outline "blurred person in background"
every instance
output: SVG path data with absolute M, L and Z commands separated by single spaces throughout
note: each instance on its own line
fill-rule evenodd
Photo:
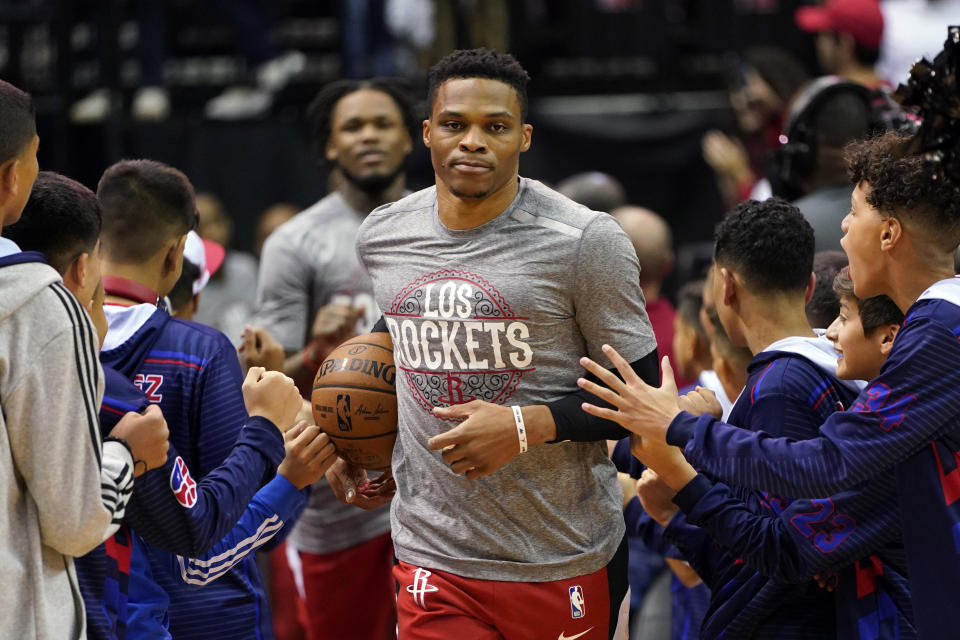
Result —
M 278 203 L 269 207 L 261 213 L 256 222 L 255 229 L 253 253 L 257 260 L 261 258 L 263 246 L 269 236 L 278 228 L 283 224 L 295 216 L 300 210 L 297 206 L 287 203 Z
M 729 72 L 729 85 L 730 102 L 735 116 L 737 133 L 732 135 L 715 129 L 706 133 L 702 142 L 703 158 L 716 174 L 720 191 L 727 209 L 740 201 L 750 198 L 761 200 L 772 195 L 766 177 L 771 154 L 778 144 L 787 108 L 794 96 L 807 81 L 809 76 L 798 59 L 786 50 L 777 47 L 761 46 L 746 50 L 741 58 L 731 65 Z
M 816 278 L 813 293 L 805 308 L 806 315 L 811 327 L 819 334 L 824 334 L 840 313 L 840 301 L 833 288 L 834 279 L 841 270 L 848 265 L 848 258 L 842 250 L 818 251 L 814 256 L 813 269 Z
M 672 234 L 669 225 L 661 216 L 646 208 L 634 206 L 624 206 L 612 210 L 611 214 L 620 224 L 631 240 L 640 264 L 640 284 L 644 297 L 647 311 L 657 342 L 658 354 L 669 356 L 672 362 L 674 358 L 673 350 L 675 309 L 668 299 L 660 294 L 663 282 L 673 269 L 674 261 Z M 677 385 L 684 386 L 690 384 L 693 380 L 678 376 Z
M 816 250 L 840 250 L 841 224 L 850 207 L 850 198 L 853 188 L 847 175 L 843 151 L 845 145 L 854 140 L 865 138 L 880 127 L 873 104 L 874 96 L 861 85 L 837 76 L 826 76 L 813 81 L 799 93 L 792 105 L 785 123 L 781 143 L 774 152 L 770 175 L 773 194 L 791 200 L 814 229 Z
M 796 23 L 800 29 L 815 35 L 815 43 L 819 65 L 824 72 L 844 77 L 872 89 L 890 85 L 876 70 L 884 31 L 884 21 L 878 0 L 827 0 L 822 6 L 799 7 L 795 14 Z
M 416 125 L 412 103 L 395 82 L 385 79 L 335 81 L 322 89 L 311 104 L 307 115 L 317 156 L 333 168 L 335 190 L 275 230 L 263 246 L 255 321 L 277 339 L 288 354 L 284 370 L 296 380 L 308 398 L 316 372 L 329 350 L 353 335 L 369 331 L 380 314 L 372 295 L 372 284 L 358 261 L 355 246 L 357 232 L 367 213 L 406 194 L 405 160 L 413 149 L 411 133 Z M 377 640 L 396 637 L 395 585 L 391 573 L 393 558 L 389 506 L 366 511 L 339 502 L 325 479 L 313 484 L 309 505 L 287 542 L 287 555 L 298 589 L 300 618 L 310 639 L 352 637 Z
M 610 213 L 615 209 L 626 205 L 626 194 L 623 185 L 614 177 L 606 173 L 595 171 L 589 171 L 572 175 L 559 182 L 556 186 L 557 191 L 574 201 L 587 207 L 592 210 Z
M 256 289 L 258 267 L 256 258 L 248 253 L 232 249 L 233 221 L 220 200 L 212 193 L 199 193 L 196 198 L 199 221 L 197 232 L 199 236 L 220 246 L 224 251 L 221 268 L 212 270 L 203 292 L 204 303 L 197 311 L 194 320 L 217 329 L 226 335 L 235 345 L 239 345 L 241 334 L 249 323 L 254 310 L 254 298 L 250 293 Z

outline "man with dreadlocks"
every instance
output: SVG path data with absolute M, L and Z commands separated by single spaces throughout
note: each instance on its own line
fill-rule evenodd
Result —
M 316 155 L 330 164 L 337 189 L 275 230 L 264 244 L 259 281 L 256 322 L 281 343 L 287 354 L 285 369 L 308 398 L 315 373 L 329 350 L 359 331 L 368 331 L 379 314 L 371 294 L 370 281 L 359 266 L 354 247 L 357 231 L 365 216 L 377 206 L 400 199 L 406 193 L 404 163 L 412 148 L 413 110 L 410 100 L 391 80 L 341 80 L 323 87 L 308 109 Z M 395 637 L 396 620 L 394 586 L 390 573 L 393 562 L 388 506 L 365 511 L 339 503 L 324 479 L 313 485 L 308 506 L 287 542 L 287 552 L 299 591 L 299 613 L 310 638 L 363 638 L 367 640 L 387 640 Z M 346 574 L 357 576 L 355 580 L 344 582 Z

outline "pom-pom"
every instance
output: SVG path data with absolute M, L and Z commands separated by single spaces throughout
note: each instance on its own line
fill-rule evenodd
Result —
M 893 96 L 904 108 L 912 111 L 921 121 L 921 126 L 905 152 L 921 154 L 933 180 L 948 180 L 960 185 L 960 77 L 960 26 L 950 26 L 943 50 L 931 62 L 924 58 L 914 63 L 907 83 L 900 85 Z

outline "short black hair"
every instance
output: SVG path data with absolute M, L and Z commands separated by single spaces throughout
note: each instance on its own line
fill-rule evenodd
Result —
M 681 287 L 677 293 L 676 315 L 685 324 L 696 331 L 697 335 L 706 336 L 706 332 L 700 321 L 700 310 L 703 304 L 703 289 L 705 285 L 705 281 L 701 279 L 688 282 Z
M 762 293 L 805 290 L 813 267 L 814 245 L 814 232 L 797 207 L 779 198 L 771 198 L 764 201 L 749 200 L 741 203 L 720 222 L 716 229 L 714 259 L 719 266 L 730 266 L 747 282 Z
M 347 95 L 363 89 L 380 91 L 390 96 L 396 105 L 402 117 L 403 125 L 413 140 L 419 122 L 413 102 L 407 89 L 396 79 L 379 77 L 365 80 L 349 79 L 337 80 L 326 85 L 319 91 L 307 108 L 306 117 L 310 132 L 313 150 L 318 160 L 325 161 L 326 148 L 332 133 L 332 116 L 338 102 Z
M 4 163 L 17 156 L 33 139 L 36 134 L 36 129 L 34 109 L 30 95 L 7 82 L 0 80 L 0 163 Z
M 182 271 L 180 277 L 167 295 L 170 301 L 171 306 L 174 311 L 178 311 L 191 300 L 194 295 L 193 290 L 194 283 L 201 273 L 199 267 L 185 257 L 182 264 Z
M 890 325 L 901 325 L 904 320 L 904 314 L 888 296 L 884 295 L 875 296 L 862 300 L 855 295 L 853 282 L 849 275 L 849 268 L 844 268 L 836 275 L 832 288 L 838 297 L 846 297 L 855 301 L 859 311 L 861 323 L 865 337 L 878 328 Z
M 42 252 L 49 264 L 62 275 L 80 254 L 93 252 L 99 239 L 102 222 L 102 210 L 95 194 L 85 186 L 65 176 L 48 171 L 38 173 L 30 198 L 19 221 L 4 228 L 3 234 L 24 250 Z
M 960 242 L 960 183 L 952 171 L 944 171 L 942 177 L 930 168 L 922 154 L 905 152 L 915 141 L 910 135 L 892 131 L 874 138 L 850 143 L 845 149 L 849 177 L 854 184 L 866 183 L 870 186 L 865 201 L 886 217 L 896 217 L 917 223 L 941 241 L 943 250 L 953 251 Z
M 103 249 L 112 260 L 124 264 L 138 263 L 153 255 L 170 239 L 185 234 L 196 226 L 197 214 L 193 187 L 187 177 L 177 169 L 157 161 L 141 159 L 121 161 L 107 168 L 98 184 L 97 195 L 103 209 Z
M 834 282 L 837 275 L 842 269 L 848 265 L 848 259 L 845 253 L 839 250 L 828 250 L 815 253 L 813 264 L 813 271 L 816 277 L 816 281 L 813 294 L 805 309 L 806 315 L 811 327 L 822 328 L 828 327 L 839 314 L 840 300 L 834 289 Z
M 428 107 L 431 111 L 439 87 L 445 82 L 452 79 L 483 78 L 500 81 L 514 88 L 521 106 L 522 121 L 526 121 L 528 113 L 527 85 L 530 79 L 529 74 L 511 54 L 483 48 L 464 50 L 455 50 L 443 58 L 428 71 Z

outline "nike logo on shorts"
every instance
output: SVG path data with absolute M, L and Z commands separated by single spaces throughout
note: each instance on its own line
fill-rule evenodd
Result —
M 558 638 L 558 640 L 575 640 L 586 634 L 590 632 L 595 627 L 592 627 L 582 632 L 575 635 L 570 636 L 566 636 L 563 631 Z

